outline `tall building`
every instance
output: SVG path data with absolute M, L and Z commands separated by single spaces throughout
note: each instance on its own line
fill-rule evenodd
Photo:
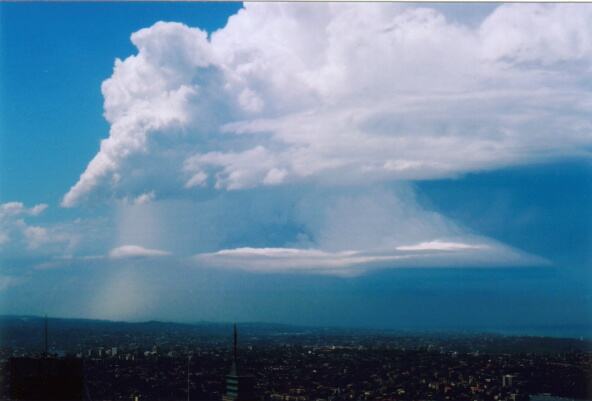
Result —
M 256 400 L 254 388 L 255 382 L 255 377 L 252 375 L 239 373 L 238 362 L 237 333 L 236 323 L 233 327 L 233 359 L 230 371 L 226 378 L 226 390 L 222 401 L 252 401 Z
M 17 400 L 84 400 L 84 388 L 83 363 L 81 359 L 67 358 L 58 358 L 49 354 L 48 343 L 48 321 L 46 315 L 44 323 L 44 345 L 42 356 L 38 358 L 22 357 L 13 357 L 8 360 L 9 369 L 10 399 Z
M 45 357 L 39 358 L 31 358 L 21 357 L 9 359 L 10 391 L 10 398 L 16 400 L 84 400 L 84 393 L 83 363 L 81 359 Z

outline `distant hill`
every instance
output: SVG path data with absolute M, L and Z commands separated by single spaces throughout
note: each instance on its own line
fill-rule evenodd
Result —
M 154 338 L 168 337 L 177 341 L 184 339 L 200 339 L 215 342 L 227 341 L 232 334 L 232 323 L 203 322 L 189 323 L 167 322 L 158 321 L 132 322 L 89 319 L 68 318 L 48 318 L 48 327 L 50 342 L 55 346 L 61 349 L 69 348 L 73 344 L 81 342 L 95 342 L 102 337 L 114 338 L 121 337 L 131 338 L 140 343 L 152 342 Z M 36 316 L 22 316 L 0 315 L 0 346 L 21 347 L 27 349 L 34 349 L 39 348 L 43 338 L 44 328 L 44 317 Z M 242 323 L 238 324 L 241 336 L 245 338 L 274 336 L 281 335 L 298 335 L 311 332 L 311 330 L 320 330 L 282 324 L 264 323 Z
M 271 323 L 249 322 L 238 324 L 241 342 L 251 344 L 268 341 L 297 344 L 338 344 L 351 346 L 363 343 L 367 345 L 384 344 L 405 348 L 435 347 L 470 352 L 477 350 L 491 352 L 566 352 L 573 350 L 592 350 L 592 341 L 566 338 L 514 336 L 493 333 L 448 331 L 405 331 L 320 327 L 310 327 Z M 50 349 L 77 352 L 94 347 L 126 346 L 148 349 L 155 344 L 162 344 L 190 347 L 209 344 L 225 346 L 231 343 L 232 323 L 206 322 L 184 323 L 156 321 L 132 322 L 86 319 L 48 318 L 48 325 Z M 0 348 L 21 349 L 26 352 L 40 352 L 43 344 L 44 318 L 39 316 L 24 316 L 0 315 Z
M 133 322 L 74 318 L 56 318 L 50 317 L 47 322 L 51 330 L 87 330 L 95 332 L 107 332 L 146 333 L 165 332 L 172 331 L 189 333 L 202 336 L 229 336 L 232 332 L 232 323 L 203 322 L 185 323 L 158 321 Z M 22 316 L 0 315 L 0 334 L 14 333 L 31 334 L 35 332 L 41 335 L 45 318 L 38 316 Z M 264 323 L 239 323 L 242 334 L 251 335 L 266 335 L 283 332 L 296 333 L 311 329 L 282 324 Z

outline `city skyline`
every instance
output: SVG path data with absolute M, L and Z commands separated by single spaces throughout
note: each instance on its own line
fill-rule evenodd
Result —
M 0 314 L 30 314 L 122 320 L 229 321 L 292 322 L 296 324 L 414 329 L 579 327 L 582 335 L 592 332 L 591 261 L 592 232 L 590 156 L 592 95 L 588 81 L 592 58 L 592 6 L 581 4 L 270 4 L 248 3 L 146 4 L 1 4 L 0 233 Z
M 240 325 L 240 353 L 233 347 L 232 325 L 188 324 L 150 322 L 133 324 L 101 321 L 50 319 L 50 358 L 40 357 L 40 345 L 33 340 L 41 329 L 43 318 L 2 317 L 3 346 L 0 352 L 1 371 L 21 372 L 20 380 L 0 381 L 0 394 L 14 394 L 13 398 L 38 398 L 25 393 L 47 394 L 53 391 L 46 384 L 59 382 L 60 399 L 125 399 L 138 397 L 145 400 L 226 400 L 254 399 L 270 401 L 345 400 L 351 399 L 380 400 L 448 399 L 493 401 L 589 399 L 591 340 L 457 333 L 411 333 L 364 330 L 299 328 L 285 325 L 253 324 Z M 40 361 L 54 365 L 52 380 L 33 374 Z M 83 392 L 86 397 L 63 395 L 70 389 L 70 394 Z M 240 368 L 237 376 L 234 367 L 238 360 Z M 40 384 L 31 387 L 32 380 Z

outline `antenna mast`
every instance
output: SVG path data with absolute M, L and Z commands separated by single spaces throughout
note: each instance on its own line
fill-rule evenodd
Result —
M 236 322 L 233 326 L 233 360 L 235 364 L 237 361 L 237 329 Z
M 190 401 L 190 365 L 191 355 L 188 355 L 187 364 L 187 401 Z
M 48 320 L 47 315 L 46 313 L 44 320 L 44 356 L 47 357 L 48 355 Z

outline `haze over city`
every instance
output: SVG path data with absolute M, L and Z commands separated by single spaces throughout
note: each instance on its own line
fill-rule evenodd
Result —
M 525 4 L 159 3 L 105 3 L 25 4 L 1 3 L 0 18 L 0 314 L 129 320 L 276 322 L 304 325 L 446 330 L 483 330 L 572 337 L 592 335 L 591 261 L 592 251 L 591 111 L 592 7 L 588 4 Z

